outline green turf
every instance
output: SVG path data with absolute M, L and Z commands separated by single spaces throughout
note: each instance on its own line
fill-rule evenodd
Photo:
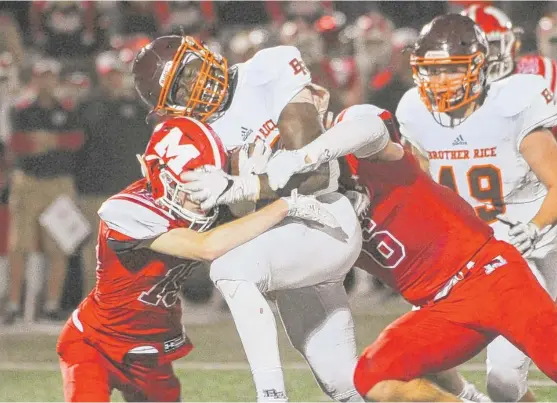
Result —
M 0 335 L 0 365 L 5 365 L 0 372 L 0 401 L 63 401 L 60 374 L 56 368 L 57 358 L 55 353 L 56 337 L 42 334 L 30 334 L 8 335 Z M 182 401 L 253 401 L 255 396 L 250 372 L 246 369 L 232 370 L 219 370 L 177 369 L 177 373 L 182 383 Z M 228 320 L 209 325 L 188 326 L 188 333 L 196 347 L 190 355 L 177 363 L 184 364 L 196 362 L 213 363 L 237 363 L 245 365 L 246 360 L 233 323 Z M 291 401 L 328 401 L 317 386 L 309 370 L 287 369 L 285 373 L 288 393 Z M 358 344 L 360 349 L 374 340 L 377 335 L 396 316 L 380 316 L 359 315 L 355 316 Z M 279 331 L 279 337 L 284 364 L 303 363 L 303 359 L 290 346 L 283 332 Z M 557 387 L 533 387 L 539 401 L 557 401 Z M 476 371 L 468 371 L 463 374 L 484 391 L 484 369 Z M 33 370 L 21 370 L 10 368 L 9 363 L 26 364 L 34 364 Z M 548 381 L 542 373 L 532 371 L 529 379 L 539 381 Z M 481 365 L 485 356 L 483 353 L 471 361 Z M 112 397 L 114 401 L 123 401 L 119 393 L 115 392 Z M 36 366 L 44 366 L 44 370 L 34 370 Z

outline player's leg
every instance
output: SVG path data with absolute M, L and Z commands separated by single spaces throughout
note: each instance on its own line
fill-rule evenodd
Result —
M 142 364 L 141 361 L 126 364 L 125 372 L 130 383 L 124 386 L 121 391 L 123 396 L 126 401 L 131 402 L 145 401 L 152 402 L 176 402 L 180 401 L 181 395 L 181 385 L 173 370 L 172 364 L 169 363 L 155 367 Z
M 453 368 L 448 370 L 432 374 L 427 375 L 427 378 L 445 390 L 455 395 L 459 398 L 475 402 L 491 402 L 490 398 L 478 390 L 475 385 L 469 382 L 458 372 L 456 368 Z
M 110 401 L 111 386 L 110 385 L 110 363 L 95 348 L 84 342 L 80 332 L 71 325 L 66 324 L 59 338 L 57 348 L 62 376 L 63 383 L 64 399 L 67 402 L 106 402 Z
M 442 371 L 456 366 L 475 356 L 491 340 L 490 336 L 450 320 L 450 312 L 453 304 L 444 302 L 435 306 L 408 313 L 391 324 L 383 331 L 373 344 L 366 349 L 359 359 L 354 376 L 356 388 L 366 398 L 377 401 L 462 401 L 454 395 L 442 390 L 423 377 L 427 374 Z M 454 309 L 460 309 L 456 305 Z
M 353 373 L 357 360 L 354 325 L 346 293 L 342 282 L 326 283 L 310 287 L 275 292 L 277 306 L 279 313 L 292 346 L 304 356 L 311 368 L 322 390 L 331 398 L 336 401 L 362 401 L 353 384 Z
M 348 200 L 338 195 L 331 205 L 331 211 L 343 225 L 344 237 L 340 236 L 338 231 L 332 234 L 311 228 L 297 221 L 289 220 L 219 258 L 211 264 L 211 277 L 229 306 L 251 367 L 259 400 L 276 400 L 285 399 L 284 384 L 278 348 L 276 324 L 274 316 L 262 293 L 279 289 L 296 288 L 333 280 L 341 280 L 356 259 L 361 247 L 361 234 L 358 221 Z
M 490 326 L 501 334 L 533 360 L 540 369 L 549 377 L 557 382 L 557 307 L 554 301 L 538 282 L 533 274 L 527 267 L 526 263 L 514 248 L 507 247 L 501 254 L 508 263 L 484 278 L 482 282 L 486 287 L 490 287 L 489 294 L 485 299 L 485 303 L 490 304 L 492 315 L 485 318 L 486 328 Z
M 487 375 L 486 382 L 488 393 L 493 401 L 504 402 L 531 401 L 532 393 L 528 393 L 528 371 L 531 361 L 524 353 L 503 337 L 499 336 L 491 343 L 487 346 Z

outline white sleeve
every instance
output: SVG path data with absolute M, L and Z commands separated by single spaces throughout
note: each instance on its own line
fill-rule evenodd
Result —
M 267 49 L 258 52 L 253 58 L 251 68 L 258 72 L 254 75 L 267 82 L 265 84 L 266 101 L 273 121 L 277 123 L 281 113 L 285 106 L 302 90 L 311 83 L 311 75 L 304 63 L 298 48 L 291 46 L 279 46 Z
M 399 129 L 402 139 L 402 144 L 406 143 L 406 142 L 410 144 L 426 158 L 429 158 L 427 153 L 420 144 L 420 141 L 414 137 L 410 128 L 410 123 L 413 113 L 412 102 L 412 98 L 418 95 L 416 88 L 412 88 L 405 93 L 399 102 L 395 115 L 399 124 Z
M 379 114 L 382 110 L 372 105 L 357 105 L 347 109 L 337 119 L 335 125 L 309 144 L 302 148 L 303 152 L 313 161 L 325 162 L 333 160 L 345 155 L 354 153 L 357 158 L 368 158 L 379 152 L 385 148 L 389 141 L 389 132 Z
M 156 212 L 156 206 L 152 209 L 131 200 L 123 198 L 111 198 L 103 203 L 98 212 L 99 216 L 106 224 L 111 229 L 133 239 L 139 240 L 152 239 L 164 233 L 168 232 L 170 224 L 169 220 L 162 215 L 162 213 Z
M 529 77 L 536 78 L 530 81 L 528 91 L 534 93 L 528 106 L 517 116 L 518 132 L 516 139 L 516 144 L 517 150 L 520 150 L 520 146 L 525 137 L 537 129 L 542 128 L 550 128 L 557 125 L 557 104 L 553 93 L 547 87 L 545 80 L 540 76 L 533 75 Z

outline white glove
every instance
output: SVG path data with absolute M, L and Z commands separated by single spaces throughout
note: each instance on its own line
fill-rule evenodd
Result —
M 278 150 L 267 163 L 266 171 L 271 189 L 276 190 L 285 187 L 292 176 L 299 173 L 303 173 L 311 171 L 317 168 L 321 164 L 317 161 L 309 161 L 306 153 L 301 150 Z
M 262 139 L 256 139 L 254 148 L 251 156 L 249 156 L 249 150 L 251 143 L 247 143 L 242 146 L 239 153 L 239 175 L 241 176 L 251 174 L 260 174 L 264 173 L 267 164 L 272 153 L 272 150 Z
M 509 219 L 506 215 L 501 214 L 497 216 L 498 220 L 510 226 L 508 234 L 510 235 L 509 243 L 516 247 L 519 252 L 526 258 L 531 254 L 534 249 L 536 244 L 546 231 L 542 231 L 537 225 L 532 222 L 526 223 Z
M 183 185 L 188 194 L 191 201 L 199 203 L 201 208 L 205 211 L 208 211 L 217 205 L 227 204 L 231 204 L 242 201 L 257 201 L 259 197 L 260 187 L 259 179 L 257 175 L 232 176 L 220 169 L 208 166 L 201 169 L 185 173 L 181 175 L 181 181 L 188 182 Z
M 369 209 L 371 203 L 368 195 L 369 194 L 351 190 L 346 192 L 345 195 L 350 201 L 355 212 L 359 219 L 364 219 Z
M 339 228 L 340 225 L 334 216 L 313 196 L 306 196 L 297 194 L 297 189 L 293 189 L 290 197 L 283 197 L 282 199 L 288 203 L 288 216 L 298 218 L 307 221 L 312 221 L 331 228 Z

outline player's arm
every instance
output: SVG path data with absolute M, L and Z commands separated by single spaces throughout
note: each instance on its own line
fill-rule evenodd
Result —
M 536 130 L 527 135 L 521 143 L 519 149 L 523 157 L 530 167 L 533 172 L 540 181 L 547 189 L 547 194 L 538 212 L 531 221 L 539 228 L 541 229 L 549 225 L 553 225 L 557 223 L 557 142 L 549 129 Z
M 154 251 L 186 259 L 210 261 L 214 260 L 231 250 L 251 240 L 274 226 L 287 216 L 289 211 L 288 204 L 285 200 L 281 199 L 253 213 L 202 233 L 186 228 L 177 228 L 164 233 L 153 239 L 144 241 L 141 246 L 146 247 Z
M 404 152 L 401 146 L 391 141 L 388 130 L 381 118 L 372 112 L 340 121 L 309 144 L 294 152 L 278 154 L 270 160 L 267 166 L 267 172 L 275 186 L 280 187 L 285 184 L 293 173 L 311 171 L 323 164 L 349 154 L 353 154 L 359 158 L 365 158 L 373 160 L 381 160 L 392 161 L 402 159 Z
M 297 96 L 298 100 L 308 99 L 308 102 L 300 102 L 294 101 L 289 103 L 283 110 L 279 119 L 278 126 L 283 147 L 287 150 L 298 150 L 315 140 L 324 131 L 317 110 L 311 100 L 311 93 Z M 263 200 L 275 199 L 285 194 L 289 194 L 291 190 L 297 188 L 301 194 L 312 194 L 320 190 L 326 189 L 331 181 L 329 164 L 323 164 L 314 171 L 295 175 L 291 178 L 284 188 L 275 190 L 271 188 L 267 174 L 260 175 L 260 193 L 259 198 Z M 304 88 L 303 92 L 310 92 Z
M 425 155 L 418 147 L 408 140 L 408 138 L 403 136 L 402 138 L 402 142 L 404 149 L 412 153 L 417 160 L 420 166 L 420 168 L 430 176 L 431 174 L 429 168 L 430 168 L 429 163 L 429 159 Z

